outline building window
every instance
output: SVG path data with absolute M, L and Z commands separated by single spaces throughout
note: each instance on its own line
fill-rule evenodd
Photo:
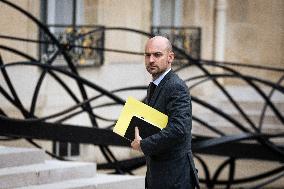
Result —
M 182 25 L 183 11 L 183 0 L 152 0 L 153 14 L 152 20 L 152 24 L 155 26 L 175 26 L 177 27 Z
M 86 9 L 85 4 L 85 0 L 62 0 L 58 1 L 54 0 L 41 0 L 41 16 L 42 22 L 46 24 L 51 32 L 52 32 L 68 53 L 70 56 L 75 66 L 93 66 L 102 65 L 104 61 L 104 53 L 102 50 L 104 47 L 104 27 L 91 24 L 85 25 L 85 11 Z M 50 42 L 47 44 L 41 44 L 39 52 L 42 62 L 51 58 L 55 53 L 58 49 L 49 38 L 47 35 L 40 31 L 40 38 L 45 41 Z M 59 54 L 53 64 L 57 66 L 67 66 L 67 62 L 66 62 L 61 54 Z
M 153 9 L 151 33 L 155 35 L 162 35 L 167 37 L 171 41 L 173 45 L 183 50 L 193 58 L 198 59 L 200 58 L 201 50 L 201 27 L 186 26 L 182 26 L 183 14 L 183 0 L 152 0 Z M 186 58 L 179 53 L 175 51 L 176 57 L 176 62 L 182 62 Z
M 104 60 L 104 54 L 102 50 L 104 47 L 104 27 L 91 24 L 85 25 L 85 8 L 89 11 L 90 7 L 85 7 L 85 3 L 90 3 L 90 1 L 82 0 L 41 0 L 41 21 L 47 26 L 51 32 L 57 39 L 71 58 L 73 64 L 78 67 L 83 66 L 91 66 L 102 65 Z M 55 60 L 52 63 L 53 66 L 65 67 L 68 65 L 64 58 L 60 53 L 57 56 L 58 48 L 50 38 L 40 30 L 40 39 L 49 43 L 40 45 L 39 50 L 40 59 L 43 63 L 47 60 L 51 59 L 55 54 L 56 56 Z M 80 144 L 64 142 L 53 141 L 53 153 L 58 156 L 65 157 L 80 156 Z

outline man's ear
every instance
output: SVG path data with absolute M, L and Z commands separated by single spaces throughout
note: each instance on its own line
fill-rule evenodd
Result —
M 174 58 L 175 57 L 174 52 L 170 51 L 172 52 L 169 52 L 168 58 L 168 62 L 171 63 L 173 62 Z

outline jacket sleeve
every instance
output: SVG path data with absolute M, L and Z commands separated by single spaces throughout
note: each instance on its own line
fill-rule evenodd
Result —
M 168 94 L 166 98 L 166 110 L 168 117 L 169 115 L 169 120 L 167 126 L 162 131 L 158 133 L 148 137 L 142 140 L 140 144 L 143 152 L 146 156 L 156 155 L 160 153 L 164 153 L 168 151 L 173 147 L 180 143 L 184 142 L 190 133 L 191 127 L 191 101 L 190 96 L 188 92 L 188 88 L 182 84 L 177 84 L 167 90 Z

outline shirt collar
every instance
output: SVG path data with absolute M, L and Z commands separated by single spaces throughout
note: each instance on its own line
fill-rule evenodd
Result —
M 166 71 L 155 80 L 153 82 L 157 87 L 159 84 L 166 75 L 171 69 L 170 67 L 167 71 Z

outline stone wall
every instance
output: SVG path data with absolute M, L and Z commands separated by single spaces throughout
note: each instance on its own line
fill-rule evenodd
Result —
M 37 28 L 27 17 L 23 16 L 23 14 L 18 12 L 14 9 L 1 2 L 0 11 L 1 16 L 0 21 L 1 28 L 0 29 L 0 35 L 6 35 L 23 38 L 36 39 L 38 38 L 38 33 Z M 38 51 L 38 46 L 32 43 L 21 42 L 10 40 L 6 40 L 1 38 L 1 45 L 6 45 L 16 49 L 29 55 L 36 58 Z M 27 11 L 34 16 L 38 18 L 40 13 L 39 4 L 40 1 L 26 0 L 27 1 L 12 0 L 11 2 L 16 4 L 23 9 Z M 15 61 L 24 60 L 22 58 L 6 51 L 0 49 L 1 55 L 5 62 L 11 62 Z

